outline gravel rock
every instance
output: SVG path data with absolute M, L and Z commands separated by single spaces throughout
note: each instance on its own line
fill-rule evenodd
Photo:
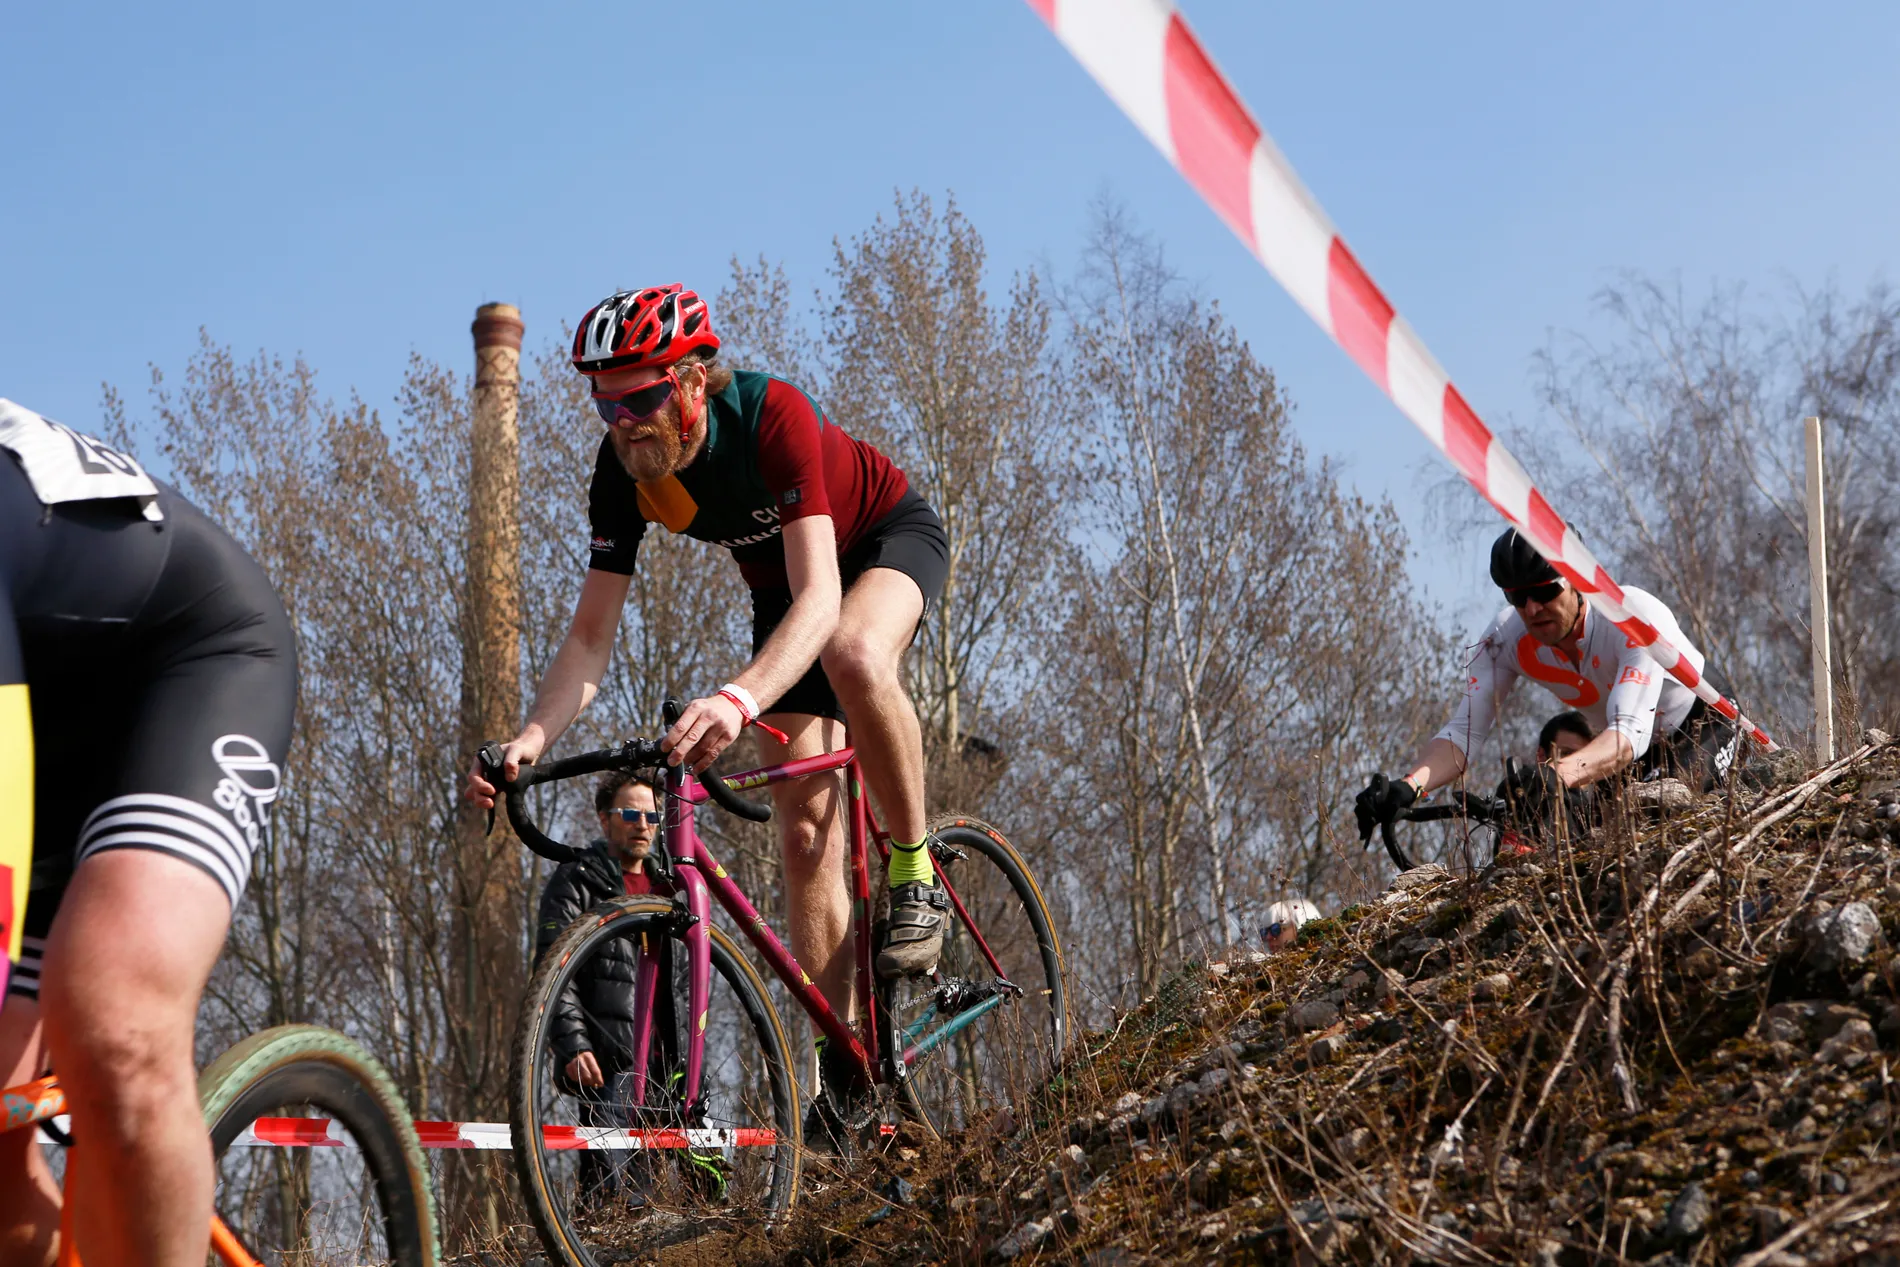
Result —
M 1812 1015 L 1812 1026 L 1815 1037 L 1821 1041 L 1835 1037 L 1850 1021 L 1868 1022 L 1869 1018 L 1861 1009 L 1837 1002 L 1823 1002 L 1818 1005 Z
M 1314 1065 L 1329 1064 L 1339 1059 L 1347 1041 L 1341 1036 L 1330 1036 L 1317 1039 L 1308 1048 L 1308 1061 Z
M 1763 1035 L 1770 1041 L 1805 1047 L 1808 1040 L 1808 1026 L 1816 1005 L 1806 1001 L 1778 1003 L 1766 1010 L 1762 1022 Z
M 1824 1042 L 1816 1054 L 1816 1059 L 1822 1062 L 1852 1068 L 1864 1062 L 1878 1047 L 1878 1040 L 1870 1023 L 1862 1017 L 1847 1020 L 1833 1036 Z
M 1480 1001 L 1493 1001 L 1505 998 L 1512 992 L 1513 980 L 1509 974 L 1500 972 L 1479 978 L 1474 984 L 1472 993 L 1474 998 Z
M 1140 1109 L 1143 1103 L 1143 1099 L 1138 1093 L 1130 1091 L 1124 1094 L 1116 1100 L 1113 1106 L 1113 1112 L 1117 1115 L 1131 1114 Z
M 1781 1207 L 1769 1205 L 1755 1205 L 1750 1208 L 1749 1217 L 1754 1226 L 1758 1244 L 1765 1245 L 1780 1235 L 1792 1221 L 1792 1215 Z
M 1634 785 L 1632 801 L 1637 807 L 1660 812 L 1690 809 L 1694 799 L 1692 792 L 1683 782 L 1672 777 Z
M 1450 880 L 1451 876 L 1447 869 L 1437 864 L 1426 864 L 1400 873 L 1391 883 L 1389 891 L 1406 892 L 1438 884 Z
M 1824 971 L 1838 970 L 1862 962 L 1872 951 L 1879 934 L 1879 921 L 1872 909 L 1864 903 L 1856 901 L 1831 911 L 1822 912 L 1810 918 L 1807 928 L 1809 961 Z
M 1049 1219 L 1027 1220 L 1014 1229 L 995 1245 L 993 1252 L 998 1259 L 1009 1261 L 1040 1245 L 1050 1237 L 1053 1227 L 1053 1220 Z
M 1364 1030 L 1364 1034 L 1368 1041 L 1384 1046 L 1399 1041 L 1405 1037 L 1407 1027 L 1404 1020 L 1397 1016 L 1384 1016 L 1376 1020 Z
M 1287 1025 L 1297 1033 L 1327 1028 L 1338 1022 L 1340 1015 L 1339 1006 L 1327 1000 L 1317 999 L 1298 1004 L 1287 1012 Z
M 1666 1240 L 1679 1243 L 1700 1237 L 1710 1223 L 1714 1213 L 1713 1203 L 1700 1183 L 1692 1182 L 1683 1188 L 1672 1201 L 1665 1217 L 1663 1235 Z

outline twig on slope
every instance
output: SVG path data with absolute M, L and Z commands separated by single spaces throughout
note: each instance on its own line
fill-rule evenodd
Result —
M 1537 1022 L 1524 1046 L 1524 1052 L 1513 1086 L 1512 1096 L 1502 1123 L 1495 1135 L 1496 1144 L 1486 1163 L 1494 1195 L 1498 1188 L 1499 1167 L 1506 1151 L 1517 1113 L 1521 1109 L 1531 1066 L 1535 1058 L 1537 1044 L 1547 1025 L 1555 1005 L 1556 989 L 1559 978 L 1559 967 L 1553 962 L 1551 979 L 1544 993 L 1544 1005 L 1538 1017 Z M 1502 1204 L 1507 1225 L 1511 1222 L 1508 1201 Z
M 1846 1195 L 1814 1215 L 1792 1226 L 1780 1236 L 1760 1249 L 1736 1260 L 1733 1267 L 1760 1267 L 1784 1249 L 1851 1206 L 1900 1181 L 1900 1171 L 1890 1171 L 1864 1188 Z
M 1327 1106 L 1314 1120 L 1316 1126 L 1322 1124 L 1347 1093 L 1362 1080 L 1388 1056 L 1404 1045 L 1406 1040 L 1402 1039 L 1389 1045 L 1373 1055 L 1353 1076 L 1334 1093 Z
M 1480 1064 L 1488 1073 L 1501 1076 L 1503 1071 L 1492 1056 L 1480 1046 L 1461 1035 L 1455 1019 L 1440 1020 L 1416 998 L 1390 970 L 1386 970 L 1386 980 L 1392 990 L 1406 1000 L 1434 1027 L 1442 1031 L 1454 1043 L 1462 1048 Z
M 1557 1081 L 1570 1061 L 1582 1031 L 1592 1017 L 1596 1006 L 1594 1000 L 1586 999 L 1579 1010 L 1577 1018 L 1560 1054 L 1544 1082 L 1537 1102 L 1526 1121 L 1519 1138 L 1519 1146 L 1523 1147 L 1527 1143 L 1530 1134 Z
M 1428 1185 L 1416 1216 L 1421 1223 L 1425 1218 L 1436 1190 L 1436 1177 L 1441 1164 L 1451 1160 L 1460 1152 L 1463 1140 L 1463 1122 L 1470 1110 L 1491 1085 L 1495 1078 L 1488 1075 L 1446 1129 L 1438 1146 L 1433 1149 L 1428 1176 Z
M 1633 1115 L 1640 1111 L 1640 1105 L 1635 1094 L 1631 1073 L 1623 1052 L 1622 1037 L 1623 1004 L 1626 997 L 1630 957 L 1626 956 L 1619 960 L 1610 985 L 1606 1034 L 1611 1079 L 1618 1090 L 1626 1113 Z

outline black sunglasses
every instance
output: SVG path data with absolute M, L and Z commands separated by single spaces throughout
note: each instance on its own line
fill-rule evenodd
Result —
M 630 823 L 642 822 L 656 825 L 662 822 L 662 812 L 655 810 L 650 811 L 630 808 L 616 808 L 611 811 L 619 817 L 623 822 Z
M 1563 593 L 1564 585 L 1563 580 L 1555 580 L 1539 585 L 1515 588 L 1508 588 L 1503 591 L 1510 605 L 1519 609 L 1532 600 L 1542 605 L 1551 603 Z

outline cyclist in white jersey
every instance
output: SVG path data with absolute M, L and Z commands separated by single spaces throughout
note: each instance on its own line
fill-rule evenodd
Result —
M 1538 785 L 1526 799 L 1550 807 L 1568 792 L 1596 784 L 1634 765 L 1639 776 L 1658 770 L 1682 775 L 1705 790 L 1726 775 L 1739 747 L 1740 734 L 1582 597 L 1514 528 L 1497 539 L 1491 553 L 1491 574 L 1510 604 L 1487 626 L 1466 667 L 1465 692 L 1451 719 L 1424 748 L 1411 772 L 1396 780 L 1376 773 L 1354 806 L 1364 832 L 1464 774 L 1470 754 L 1491 734 L 1501 705 L 1520 678 L 1531 679 L 1588 720 L 1597 735 L 1578 750 L 1551 763 L 1526 768 L 1523 778 Z M 1657 629 L 1701 673 L 1705 657 L 1689 645 L 1671 611 L 1651 594 L 1626 586 L 1623 603 L 1630 612 Z

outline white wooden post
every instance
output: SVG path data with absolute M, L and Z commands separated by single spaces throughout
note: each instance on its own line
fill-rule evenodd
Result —
M 1814 730 L 1818 761 L 1824 765 L 1835 759 L 1831 648 L 1825 528 L 1825 496 L 1822 455 L 1822 424 L 1818 416 L 1805 419 L 1807 516 L 1810 577 L 1812 664 L 1815 720 Z

